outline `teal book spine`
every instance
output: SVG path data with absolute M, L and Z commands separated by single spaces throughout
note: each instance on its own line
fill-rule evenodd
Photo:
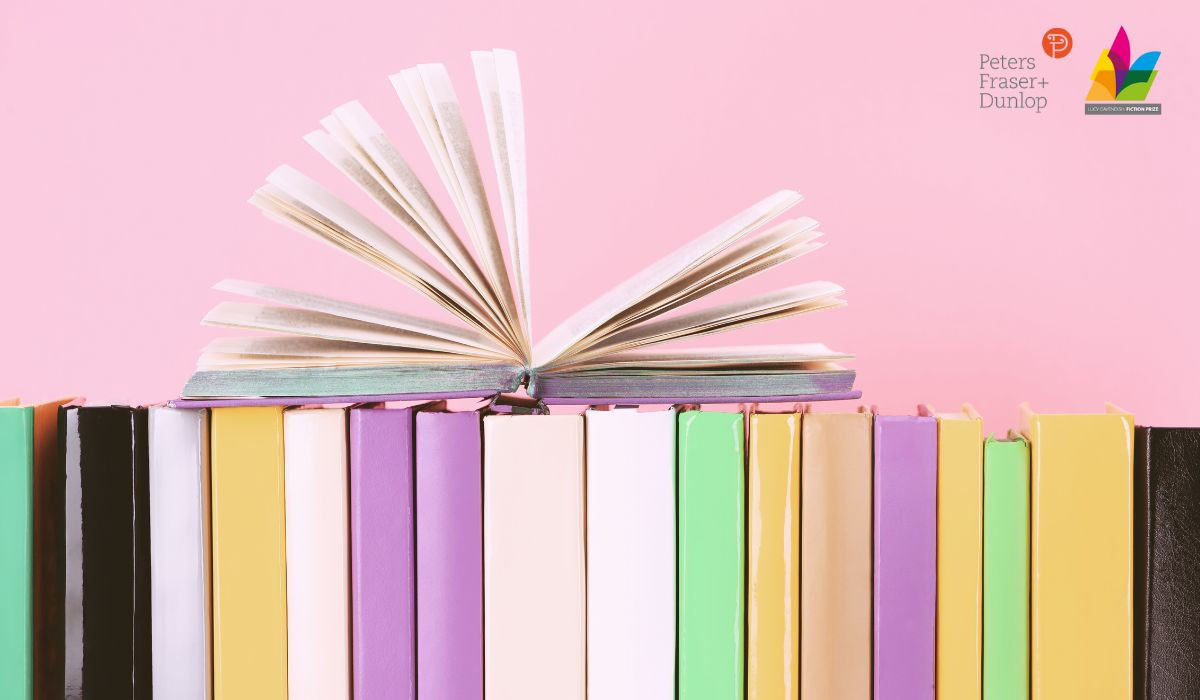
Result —
M 25 700 L 32 697 L 32 485 L 33 463 L 33 409 L 28 407 L 0 407 L 0 699 Z
M 745 696 L 745 531 L 744 419 L 742 414 L 686 410 L 678 416 L 678 686 L 679 700 L 742 700 Z

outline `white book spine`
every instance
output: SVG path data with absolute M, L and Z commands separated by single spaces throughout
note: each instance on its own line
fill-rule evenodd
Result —
M 208 700 L 212 698 L 211 582 L 209 426 L 207 410 L 152 408 L 149 413 L 149 474 L 151 553 L 152 669 L 154 696 L 184 700 Z
M 296 409 L 284 413 L 285 495 L 287 586 L 288 694 L 291 700 L 348 700 L 351 694 L 349 616 L 348 507 L 346 417 L 344 409 Z
M 586 415 L 587 453 L 587 540 L 588 700 L 672 700 L 675 696 L 675 591 L 676 534 L 675 523 L 675 410 L 644 412 L 624 408 L 607 411 L 589 410 Z

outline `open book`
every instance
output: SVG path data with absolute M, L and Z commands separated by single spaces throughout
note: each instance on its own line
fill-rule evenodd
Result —
M 448 72 L 441 64 L 419 65 L 390 78 L 451 199 L 467 235 L 462 237 L 364 106 L 354 101 L 336 109 L 305 140 L 376 202 L 390 220 L 437 263 L 432 265 L 378 224 L 305 175 L 286 165 L 275 170 L 251 200 L 264 214 L 304 234 L 318 238 L 434 300 L 456 321 L 445 322 L 255 283 L 226 280 L 216 288 L 248 300 L 220 302 L 204 319 L 206 324 L 284 334 L 218 339 L 204 350 L 183 395 L 191 398 L 480 395 L 526 388 L 530 395 L 552 402 L 622 399 L 693 401 L 724 398 L 801 399 L 851 394 L 855 374 L 836 363 L 849 357 L 816 343 L 670 350 L 670 342 L 845 304 L 840 285 L 817 281 L 695 311 L 679 310 L 711 293 L 821 247 L 816 221 L 806 217 L 782 218 L 802 197 L 788 189 L 768 196 L 633 276 L 574 314 L 537 343 L 532 343 L 524 117 L 516 54 L 501 50 L 472 54 L 497 180 L 503 238 L 485 193 L 483 179 Z

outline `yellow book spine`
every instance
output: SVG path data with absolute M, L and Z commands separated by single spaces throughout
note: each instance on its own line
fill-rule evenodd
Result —
M 982 677 L 982 546 L 983 526 L 982 455 L 983 431 L 982 420 L 975 416 L 938 417 L 937 572 L 937 641 L 936 686 L 938 699 L 977 700 L 981 697 Z
M 799 528 L 800 506 L 799 414 L 753 414 L 750 420 L 748 535 L 749 576 L 748 597 L 748 688 L 750 700 L 797 700 L 799 672 Z
M 1050 415 L 1027 413 L 1026 434 L 1030 442 L 1032 484 L 1031 563 L 1031 683 L 1033 700 L 1126 700 L 1132 696 L 1132 443 L 1134 427 L 1132 415 L 1114 411 L 1104 415 Z
M 283 410 L 279 407 L 234 407 L 213 409 L 211 421 L 211 510 L 213 562 L 214 687 L 216 700 L 286 700 L 288 693 L 284 489 L 284 451 Z

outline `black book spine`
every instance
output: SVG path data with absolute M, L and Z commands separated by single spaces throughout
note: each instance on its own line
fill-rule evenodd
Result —
M 1200 697 L 1200 428 L 1138 428 L 1135 436 L 1134 661 L 1135 699 L 1140 700 L 1172 700 Z
M 55 674 L 61 681 L 59 697 L 90 699 L 125 698 L 140 700 L 152 698 L 147 419 L 146 409 L 115 407 L 70 407 L 61 409 L 59 424 L 62 496 L 60 553 L 63 565 L 60 578 L 62 618 L 61 632 L 54 636 L 49 657 L 63 659 Z

